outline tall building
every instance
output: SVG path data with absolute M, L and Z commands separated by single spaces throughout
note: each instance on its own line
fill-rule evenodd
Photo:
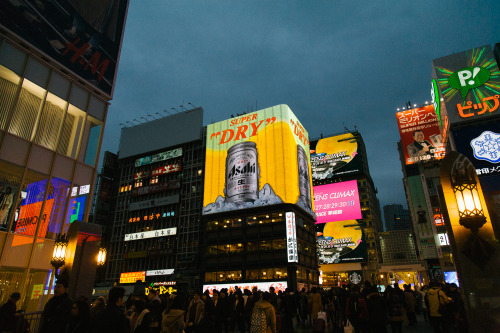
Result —
M 412 230 L 413 228 L 409 211 L 410 210 L 404 209 L 403 205 L 399 204 L 393 204 L 389 205 L 383 206 L 385 227 L 384 231 L 403 230 Z
M 315 248 L 314 215 L 312 204 L 312 193 L 308 133 L 287 105 L 279 105 L 209 125 L 207 129 L 207 142 L 203 215 L 205 229 L 203 247 L 204 290 L 239 287 L 248 289 L 256 286 L 262 290 L 267 290 L 272 286 L 279 290 L 317 286 L 319 277 Z
M 25 0 L 16 2 L 6 1 L 0 5 L 0 217 L 0 303 L 4 303 L 13 291 L 21 292 L 22 297 L 20 306 L 28 312 L 41 309 L 47 297 L 52 269 L 50 263 L 56 235 L 67 231 L 74 220 L 87 221 L 101 142 L 109 103 L 112 97 L 128 2 L 124 0 L 111 2 L 101 13 L 94 12 L 89 15 L 85 8 L 72 1 L 44 2 Z
M 396 113 L 401 139 L 398 145 L 402 167 L 404 186 L 420 260 L 425 260 L 426 264 L 425 272 L 420 272 L 424 278 L 443 279 L 443 271 L 454 270 L 452 254 L 449 242 L 442 242 L 447 236 L 438 189 L 440 182 L 439 172 L 440 162 L 444 156 L 444 150 L 437 117 L 433 105 L 426 105 Z
M 106 265 L 106 276 L 99 282 L 106 282 L 110 285 L 116 282 L 126 285 L 133 285 L 138 279 L 148 284 L 176 282 L 176 286 L 181 288 L 198 287 L 200 283 L 200 260 L 199 255 L 204 164 L 205 158 L 205 137 L 202 125 L 203 111 L 200 107 L 139 125 L 122 129 L 116 170 L 113 185 L 111 216 L 107 233 L 104 237 L 108 242 L 108 261 Z
M 323 286 L 332 286 L 342 282 L 360 283 L 362 279 L 369 280 L 374 280 L 378 271 L 378 266 L 381 261 L 380 247 L 378 241 L 377 233 L 383 231 L 380 206 L 377 196 L 377 190 L 370 176 L 365 144 L 360 133 L 355 131 L 311 141 L 311 161 L 315 208 L 318 216 L 316 224 L 316 231 L 318 236 L 317 245 L 320 266 L 323 276 Z

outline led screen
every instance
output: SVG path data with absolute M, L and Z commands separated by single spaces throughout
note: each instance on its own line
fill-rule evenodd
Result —
M 335 183 L 313 187 L 315 208 L 317 219 L 316 223 L 323 223 L 356 219 L 361 219 L 362 217 L 357 184 L 356 180 Z
M 356 220 L 348 220 L 346 221 L 332 222 L 316 225 L 317 237 L 317 248 L 319 264 L 331 264 L 353 262 L 363 262 L 367 261 L 367 250 L 364 233 L 361 228 L 355 228 L 358 224 Z
M 447 271 L 449 272 L 444 272 L 445 282 L 448 283 L 455 283 L 458 287 L 460 286 L 459 283 L 457 273 L 456 271 Z
M 203 292 L 209 291 L 211 296 L 213 296 L 213 290 L 218 290 L 219 291 L 224 288 L 228 290 L 228 293 L 235 292 L 237 286 L 241 290 L 248 290 L 252 291 L 254 287 L 261 291 L 269 291 L 270 286 L 275 288 L 275 293 L 278 293 L 280 291 L 284 292 L 287 287 L 287 281 L 281 281 L 279 282 L 264 282 L 254 283 L 248 282 L 250 283 L 240 283 L 236 282 L 228 284 L 207 284 L 203 285 Z
M 249 208 L 289 203 L 298 205 L 314 216 L 311 198 L 312 189 L 311 184 L 308 134 L 288 106 L 279 105 L 270 108 L 254 112 L 209 125 L 207 129 L 207 140 L 203 215 Z
M 443 142 L 437 117 L 433 105 L 426 106 L 396 113 L 397 120 L 401 139 L 402 148 L 404 153 L 406 165 L 440 159 L 444 158 L 444 151 Z
M 140 271 L 138 272 L 131 272 L 121 273 L 119 283 L 134 283 L 139 280 L 145 283 L 146 271 Z
M 443 124 L 448 123 L 452 125 L 457 123 L 468 122 L 494 116 L 500 113 L 499 105 L 500 85 L 500 71 L 490 46 L 487 45 L 480 47 L 457 53 L 433 60 L 433 76 L 437 81 L 440 95 L 443 99 L 446 110 L 446 119 L 443 120 L 443 114 L 441 117 Z
M 340 175 L 347 175 L 363 173 L 363 165 L 362 156 L 358 149 L 358 138 L 351 133 L 348 133 L 321 139 L 319 141 L 311 143 L 311 167 L 313 180 L 319 180 L 330 179 Z

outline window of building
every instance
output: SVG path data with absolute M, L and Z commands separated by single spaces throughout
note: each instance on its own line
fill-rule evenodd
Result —
M 158 182 L 158 176 L 155 176 L 150 179 L 150 184 L 157 184 Z

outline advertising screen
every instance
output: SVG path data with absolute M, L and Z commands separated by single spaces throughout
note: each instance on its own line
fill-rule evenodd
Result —
M 367 261 L 367 248 L 363 229 L 356 229 L 357 220 L 345 220 L 347 221 L 332 222 L 316 225 L 317 237 L 317 248 L 319 264 L 330 264 L 354 262 L 363 262 Z
M 319 180 L 330 179 L 336 176 L 341 175 L 359 174 L 363 172 L 363 165 L 362 156 L 358 150 L 357 138 L 352 133 L 347 133 L 331 137 L 320 139 L 319 141 L 311 143 L 311 158 L 312 180 Z
M 252 291 L 254 287 L 261 291 L 269 291 L 269 287 L 274 287 L 276 295 L 280 291 L 284 292 L 287 287 L 287 281 L 281 281 L 279 282 L 275 282 L 241 283 L 236 282 L 228 284 L 209 284 L 203 285 L 203 292 L 209 291 L 211 296 L 213 296 L 213 290 L 217 290 L 219 291 L 224 288 L 228 290 L 228 293 L 235 292 L 237 286 L 241 291 L 248 290 Z
M 396 114 L 406 165 L 444 158 L 445 149 L 443 145 L 438 119 L 432 104 L 427 106 L 422 107 L 396 113 Z
M 499 104 L 500 88 L 500 71 L 490 46 L 487 45 L 433 60 L 433 78 L 437 79 L 439 93 L 445 105 L 446 111 L 446 119 L 440 118 L 445 123 L 453 124 L 486 118 L 500 114 Z
M 145 283 L 146 271 L 140 271 L 138 272 L 131 272 L 121 273 L 119 283 L 123 284 L 124 283 L 134 283 L 139 280 Z
M 316 224 L 321 223 L 358 219 L 362 218 L 358 189 L 356 180 L 348 181 L 318 186 L 313 187 L 315 209 L 317 216 Z
M 455 283 L 458 287 L 460 286 L 459 283 L 457 273 L 456 271 L 447 271 L 449 272 L 444 272 L 445 282 L 448 283 Z
M 287 203 L 296 204 L 314 216 L 311 197 L 312 189 L 311 182 L 308 134 L 287 105 L 280 105 L 247 114 L 209 125 L 207 129 L 207 139 L 203 215 L 249 208 Z
M 124 24 L 129 0 L 103 0 L 99 1 L 59 0 L 44 2 L 33 0 L 21 0 L 19 1 L 2 1 L 0 7 L 3 25 L 49 56 L 111 97 L 119 56 Z

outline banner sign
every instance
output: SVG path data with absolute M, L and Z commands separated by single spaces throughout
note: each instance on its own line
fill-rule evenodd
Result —
M 129 211 L 132 211 L 141 209 L 152 208 L 166 205 L 178 203 L 179 201 L 179 194 L 169 196 L 143 201 L 131 203 L 129 205 Z
M 169 275 L 174 274 L 174 269 L 164 269 L 160 270 L 152 270 L 146 271 L 146 276 L 152 276 Z
M 362 217 L 357 182 L 356 180 L 341 182 L 313 187 L 315 207 L 317 218 L 316 224 L 323 223 L 356 219 L 361 219 Z
M 422 107 L 396 113 L 397 121 L 401 139 L 402 148 L 404 153 L 406 165 L 444 158 L 445 154 L 445 150 L 436 113 L 433 105 Z
M 170 236 L 175 235 L 177 231 L 176 227 L 172 228 L 170 228 L 157 230 L 141 232 L 137 233 L 125 234 L 124 239 L 124 241 L 140 240 L 141 239 L 154 238 L 159 237 Z
M 170 159 L 182 156 L 182 148 L 178 148 L 176 149 L 149 156 L 137 159 L 135 162 L 135 167 L 138 167 Z
M 20 0 L 15 2 L 7 1 L 2 1 L 0 7 L 3 25 L 50 57 L 106 94 L 111 98 L 118 63 L 125 20 L 128 7 L 128 0 L 103 1 L 87 2 L 89 1 L 62 0 L 46 2 L 41 2 L 34 0 Z
M 149 194 L 154 193 L 162 192 L 173 189 L 179 189 L 181 184 L 180 180 L 173 180 L 168 182 L 162 183 L 154 184 L 133 189 L 131 193 L 132 197 Z
M 297 205 L 314 217 L 311 194 L 312 190 L 310 171 L 309 140 L 307 132 L 287 105 L 279 105 L 213 124 L 207 126 L 207 139 L 203 215 L 243 209 L 287 203 Z
M 287 245 L 287 252 L 288 262 L 293 262 L 298 263 L 298 251 L 296 234 L 295 213 L 291 212 L 286 212 L 286 223 Z
M 280 281 L 276 282 L 260 282 L 256 283 L 236 282 L 228 284 L 207 284 L 203 285 L 203 292 L 208 291 L 212 297 L 213 295 L 213 291 L 216 290 L 227 289 L 228 293 L 235 292 L 237 287 L 242 291 L 247 290 L 252 291 L 254 287 L 261 291 L 269 291 L 269 287 L 274 287 L 276 295 L 280 290 L 284 293 L 288 285 L 286 281 Z
M 142 271 L 138 272 L 133 272 L 121 273 L 119 282 L 120 284 L 129 283 L 134 283 L 139 280 L 143 282 L 145 282 L 146 273 L 145 271 Z

